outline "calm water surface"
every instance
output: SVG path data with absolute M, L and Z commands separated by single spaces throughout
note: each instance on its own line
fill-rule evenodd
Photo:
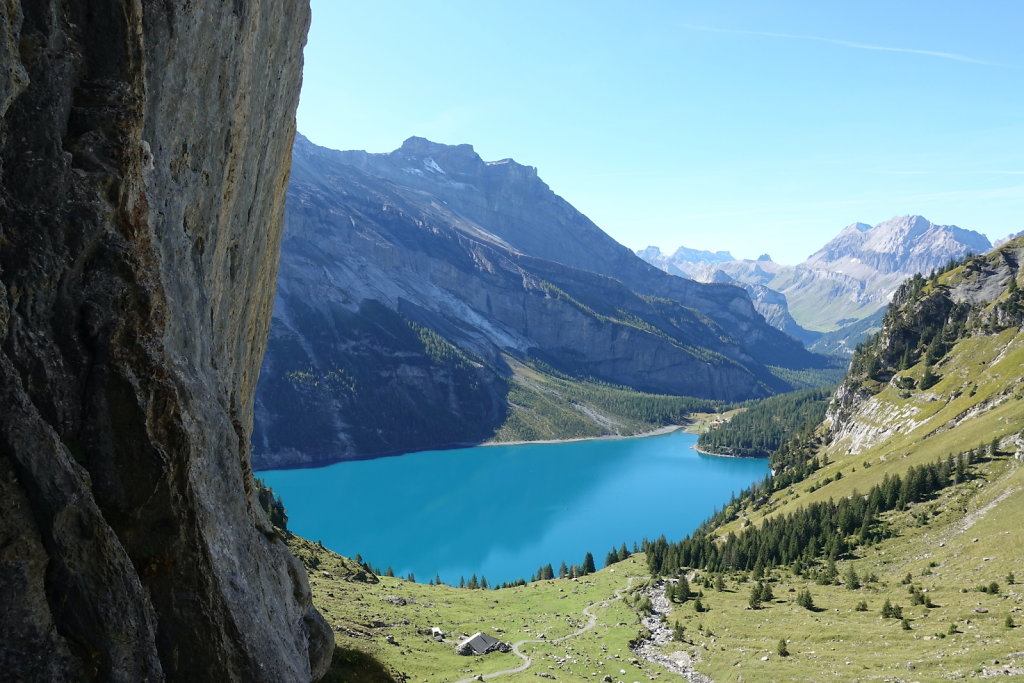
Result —
M 681 538 L 742 489 L 768 474 L 767 460 L 708 457 L 693 450 L 697 437 L 680 431 L 664 435 L 632 439 L 484 447 L 422 452 L 373 460 L 340 463 L 320 468 L 266 471 L 257 474 L 284 498 L 291 530 L 346 556 L 362 555 L 365 560 L 382 569 L 390 565 L 400 577 L 413 572 L 421 583 L 438 575 L 447 583 L 458 583 L 460 576 L 485 575 L 491 584 L 528 577 L 544 564 L 579 564 L 589 550 L 600 568 L 610 547 L 663 535 L 671 539 Z

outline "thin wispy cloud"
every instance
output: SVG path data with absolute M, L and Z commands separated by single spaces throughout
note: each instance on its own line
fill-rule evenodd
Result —
M 1014 66 L 980 59 L 964 55 L 948 52 L 899 47 L 877 45 L 818 36 L 760 31 L 721 28 L 691 24 L 680 24 L 685 29 L 704 32 L 755 36 L 825 43 L 849 48 L 873 51 L 890 52 L 912 54 L 982 65 L 1009 68 L 1018 68 Z
M 912 176 L 927 175 L 954 175 L 987 176 L 993 175 L 1000 176 L 1019 176 L 1024 175 L 1024 170 L 968 170 L 950 169 L 928 170 L 905 170 L 883 169 L 875 169 L 869 172 L 880 175 Z

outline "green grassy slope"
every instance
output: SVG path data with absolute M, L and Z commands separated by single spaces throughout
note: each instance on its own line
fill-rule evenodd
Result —
M 355 564 L 294 535 L 287 542 L 308 569 L 315 603 L 334 630 L 339 649 L 344 653 L 364 653 L 398 680 L 444 682 L 514 668 L 522 662 L 515 654 L 494 653 L 481 657 L 455 655 L 455 645 L 465 636 L 482 630 L 510 643 L 526 639 L 539 639 L 549 642 L 529 643 L 522 648 L 535 662 L 526 672 L 501 678 L 510 681 L 537 681 L 536 672 L 554 671 L 559 680 L 597 680 L 625 669 L 633 681 L 656 671 L 631 664 L 630 640 L 636 638 L 641 625 L 634 609 L 614 596 L 621 589 L 643 586 L 648 578 L 642 554 L 616 564 L 611 568 L 577 579 L 555 579 L 502 590 L 472 590 L 412 583 L 399 578 L 379 577 L 378 584 L 346 579 Z M 610 605 L 591 608 L 598 619 L 593 629 L 557 644 L 550 642 L 587 625 L 582 611 L 590 605 L 611 599 Z M 446 633 L 445 642 L 437 642 L 429 636 L 430 627 L 438 627 Z M 349 672 L 349 681 L 374 680 Z
M 881 513 L 874 524 L 884 538 L 835 557 L 835 574 L 828 577 L 826 557 L 808 572 L 788 566 L 767 568 L 765 580 L 775 595 L 758 609 L 750 609 L 750 593 L 757 584 L 750 571 L 724 570 L 721 585 L 703 570 L 683 569 L 704 609 L 697 611 L 694 598 L 672 605 L 663 618 L 683 625 L 683 641 L 661 645 L 664 654 L 683 651 L 713 680 L 929 680 L 1024 675 L 1024 333 L 1008 307 L 1013 286 L 970 313 L 957 335 L 946 332 L 940 352 L 930 340 L 939 327 L 920 315 L 948 288 L 1006 274 L 998 265 L 1017 261 L 997 252 L 953 269 L 920 287 L 913 311 L 894 317 L 880 339 L 878 363 L 865 356 L 853 363 L 860 373 L 842 386 L 811 452 L 823 465 L 790 487 L 741 501 L 728 522 L 710 531 L 714 539 L 760 527 L 765 520 L 817 503 L 861 495 L 890 476 L 971 450 L 980 454 L 965 479 L 945 485 L 927 500 Z M 641 621 L 645 594 L 659 604 L 659 588 L 647 575 L 642 554 L 576 581 L 552 580 L 499 591 L 474 591 L 419 585 L 385 577 L 377 585 L 341 579 L 345 564 L 323 576 L 324 563 L 343 562 L 311 544 L 295 548 L 312 572 L 314 600 L 337 631 L 344 652 L 367 652 L 389 668 L 418 681 L 454 681 L 515 667 L 521 660 L 507 653 L 467 659 L 453 654 L 454 643 L 437 643 L 418 631 L 435 625 L 456 636 L 485 629 L 510 642 L 545 633 L 545 643 L 525 645 L 535 660 L 528 670 L 498 680 L 535 681 L 542 672 L 563 681 L 676 679 L 649 662 L 632 663 L 630 641 L 645 633 Z M 601 602 L 596 628 L 562 642 L 550 642 L 580 627 L 584 607 Z M 885 601 L 902 609 L 902 619 L 882 616 Z M 806 590 L 813 596 L 813 611 L 798 605 L 797 596 Z M 931 333 L 917 334 L 906 325 L 930 325 Z M 917 343 L 916 352 L 907 355 L 899 344 Z M 779 641 L 785 639 L 788 656 L 779 655 Z M 939 379 L 923 383 L 927 369 Z M 859 586 L 847 582 L 852 567 Z M 961 319 L 947 305 L 948 320 Z M 626 599 L 615 599 L 627 586 Z

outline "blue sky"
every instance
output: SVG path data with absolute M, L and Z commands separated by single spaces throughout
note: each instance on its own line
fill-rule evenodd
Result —
M 1024 2 L 746 2 L 463 1 L 314 0 L 298 129 L 318 144 L 339 149 L 393 150 L 412 134 L 447 143 L 469 143 L 487 160 L 509 157 L 535 167 L 549 185 L 624 245 L 726 249 L 742 259 L 768 252 L 778 262 L 797 263 L 854 220 L 874 224 L 898 214 L 921 214 L 933 221 L 979 230 L 994 239 L 1024 227 Z

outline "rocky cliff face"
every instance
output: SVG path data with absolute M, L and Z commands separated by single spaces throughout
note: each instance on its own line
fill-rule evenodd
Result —
M 253 499 L 249 446 L 254 387 L 267 334 L 308 7 L 303 2 L 191 3 L 160 1 L 74 3 L 8 0 L 0 5 L 0 312 L 0 406 L 0 668 L 12 680 L 79 680 L 298 681 L 323 674 L 333 647 L 330 631 L 311 605 L 304 571 L 279 540 Z
M 467 146 L 449 147 L 414 138 L 389 155 L 329 151 L 302 139 L 296 143 L 274 320 L 258 396 L 255 447 L 258 466 L 336 459 L 486 440 L 506 418 L 509 369 L 504 356 L 539 363 L 567 376 L 595 379 L 648 392 L 725 399 L 764 395 L 788 387 L 765 366 L 822 367 L 823 361 L 763 322 L 740 287 L 728 285 L 703 285 L 664 274 L 642 262 L 549 190 L 532 169 L 509 161 L 485 163 Z
M 988 365 L 1002 362 L 1021 348 L 1020 332 L 1024 327 L 1024 298 L 1021 294 L 1020 264 L 1024 258 L 1024 238 L 1017 238 L 982 256 L 969 257 L 963 264 L 928 280 L 917 276 L 899 288 L 876 336 L 853 356 L 849 373 L 830 403 L 825 423 L 831 445 L 855 454 L 898 433 L 908 433 L 930 419 L 936 408 L 957 401 L 961 409 L 948 424 L 936 424 L 932 430 L 943 430 L 1011 401 L 1022 399 L 1020 366 L 995 371 Z M 976 360 L 986 347 L 994 359 L 988 363 Z

